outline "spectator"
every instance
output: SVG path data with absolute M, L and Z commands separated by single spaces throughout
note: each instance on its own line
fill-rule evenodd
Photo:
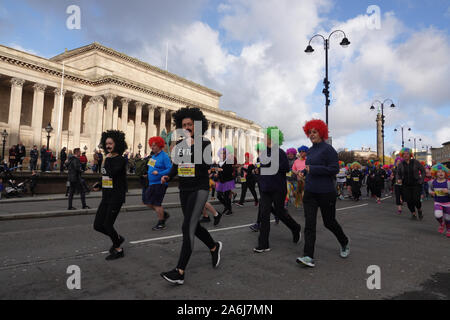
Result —
M 93 159 L 93 163 L 92 172 L 95 173 L 97 172 L 99 161 L 98 153 L 97 150 L 94 150 Z
M 37 170 L 37 163 L 39 155 L 39 153 L 35 144 L 32 149 L 30 151 L 30 170 L 33 171 L 33 170 Z
M 66 147 L 63 147 L 60 153 L 60 171 L 61 173 L 64 172 L 65 167 L 65 163 L 67 159 Z
M 47 150 L 45 146 L 42 146 L 41 151 L 40 149 L 41 165 L 41 172 L 43 172 L 47 170 L 47 162 L 46 164 L 47 156 Z
M 83 152 L 81 156 L 79 158 L 81 165 L 82 171 L 86 171 L 87 163 L 88 161 L 86 156 L 86 152 Z
M 11 168 L 15 167 L 16 161 L 16 147 L 14 144 L 9 150 L 9 168 Z
M 49 171 L 53 171 L 54 170 L 54 166 L 56 161 L 56 159 L 51 149 L 49 149 L 47 153 L 48 153 L 48 159 L 49 167 Z
M 23 161 L 26 155 L 26 151 L 25 146 L 21 143 L 23 142 L 19 142 L 19 143 L 16 147 L 16 164 L 19 165 L 20 165 L 20 171 L 22 171 L 22 169 Z
M 103 160 L 103 155 L 101 151 L 102 150 L 98 150 L 98 163 L 97 172 L 100 173 L 101 173 L 101 168 Z

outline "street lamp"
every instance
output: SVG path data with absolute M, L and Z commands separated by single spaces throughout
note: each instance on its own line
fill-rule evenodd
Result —
M 45 128 L 46 132 L 48 133 L 47 138 L 47 150 L 49 150 L 49 146 L 50 134 L 53 130 L 53 129 L 50 123 L 48 123 L 48 124 Z
M 316 37 L 320 37 L 324 40 L 325 58 L 325 77 L 323 82 L 324 84 L 324 88 L 322 92 L 325 96 L 326 116 L 326 123 L 328 127 L 328 107 L 330 103 L 329 96 L 329 85 L 330 83 L 328 79 L 328 57 L 329 41 L 331 37 L 334 33 L 339 32 L 343 33 L 344 37 L 340 43 L 341 47 L 347 47 L 350 43 L 343 30 L 336 30 L 331 32 L 327 39 L 323 35 L 319 34 L 314 35 L 309 41 L 307 48 L 305 49 L 305 53 L 310 54 L 314 52 L 314 50 L 311 45 L 311 41 Z
M 85 154 L 88 148 L 86 145 L 83 147 Z
M 139 153 L 140 156 L 140 151 L 142 147 L 142 145 L 140 142 L 138 145 Z
M 404 148 L 404 128 L 402 124 L 401 128 L 402 136 L 402 148 Z M 398 131 L 396 127 L 394 130 L 394 132 L 397 132 Z M 408 131 L 411 131 L 411 128 L 408 128 Z
M 5 148 L 6 140 L 8 136 L 8 133 L 5 128 L 4 131 L 2 133 L 3 150 L 2 151 L 2 163 L 4 160 Z
M 421 141 L 421 138 L 413 137 L 415 138 L 412 138 L 408 139 L 409 142 L 413 141 L 411 140 L 413 139 L 414 141 L 414 160 L 416 157 L 416 139 L 418 139 L 418 141 Z
M 381 114 L 382 132 L 382 149 L 383 165 L 385 164 L 384 147 L 384 122 L 385 124 L 384 115 L 384 103 L 388 101 L 392 102 L 391 103 L 390 107 L 392 108 L 396 107 L 395 106 L 392 100 L 388 98 L 381 102 L 378 100 L 373 101 L 371 105 L 370 110 L 375 110 L 374 104 L 378 102 L 381 106 Z

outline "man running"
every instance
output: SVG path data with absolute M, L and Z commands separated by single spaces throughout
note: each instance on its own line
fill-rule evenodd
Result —
M 170 271 L 161 273 L 161 276 L 166 280 L 171 283 L 180 285 L 184 283 L 185 270 L 193 250 L 194 240 L 194 236 L 198 237 L 210 250 L 212 258 L 212 264 L 213 268 L 217 268 L 220 262 L 220 255 L 222 248 L 222 243 L 214 241 L 209 232 L 200 225 L 199 221 L 208 198 L 209 194 L 209 176 L 208 171 L 212 161 L 211 142 L 203 136 L 208 127 L 208 123 L 203 113 L 197 108 L 186 107 L 179 110 L 172 115 L 177 129 L 184 129 L 180 135 L 185 135 L 184 139 L 178 141 L 172 152 L 173 165 L 170 174 L 161 178 L 161 182 L 165 183 L 172 179 L 178 174 L 179 180 L 179 195 L 184 219 L 182 227 L 183 241 L 178 263 L 176 268 Z

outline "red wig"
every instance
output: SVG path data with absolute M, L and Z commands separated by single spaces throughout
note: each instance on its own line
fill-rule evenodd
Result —
M 160 149 L 163 149 L 165 145 L 165 142 L 163 138 L 158 136 L 157 136 L 150 138 L 148 143 L 149 143 L 150 148 L 154 142 Z
M 305 123 L 303 129 L 307 137 L 309 137 L 310 133 L 311 130 L 314 129 L 318 131 L 321 138 L 321 139 L 326 140 L 328 139 L 328 128 L 326 124 L 321 120 L 317 119 L 313 119 Z

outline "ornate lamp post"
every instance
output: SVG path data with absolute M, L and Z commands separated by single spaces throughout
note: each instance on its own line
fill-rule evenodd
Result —
M 330 83 L 328 79 L 328 56 L 329 42 L 331 37 L 334 33 L 339 32 L 343 33 L 344 37 L 340 43 L 341 47 L 346 47 L 351 43 L 346 36 L 344 31 L 340 30 L 336 30 L 331 32 L 327 39 L 323 35 L 319 34 L 314 35 L 309 41 L 309 43 L 305 51 L 308 55 L 315 51 L 314 50 L 311 45 L 311 41 L 316 37 L 320 37 L 324 40 L 325 58 L 325 77 L 323 82 L 324 84 L 324 88 L 322 92 L 325 96 L 326 116 L 326 123 L 328 126 L 328 107 L 330 103 L 329 96 L 329 85 Z
M 395 106 L 392 100 L 388 98 L 381 102 L 378 100 L 373 101 L 371 106 L 370 109 L 371 110 L 375 110 L 374 104 L 378 102 L 381 106 L 381 119 L 382 127 L 381 131 L 382 135 L 382 151 L 383 165 L 385 164 L 384 147 L 384 122 L 385 124 L 384 115 L 384 103 L 388 101 L 392 102 L 391 103 L 390 107 L 392 108 L 396 107 Z
M 45 128 L 46 132 L 48 133 L 47 138 L 47 151 L 49 148 L 50 133 L 54 130 L 53 129 L 50 123 L 48 123 L 48 124 Z
M 139 153 L 140 156 L 140 151 L 142 147 L 142 145 L 140 142 L 138 145 Z
M 413 139 L 414 143 L 414 152 L 413 150 L 414 154 L 414 160 L 416 157 L 416 140 L 417 138 L 420 143 L 421 139 L 422 138 L 415 137 L 413 138 L 412 138 L 408 139 L 409 142 L 413 141 L 411 140 Z
M 86 152 L 88 148 L 86 145 L 83 147 L 84 152 Z
M 402 148 L 404 148 L 404 127 L 402 124 L 401 128 L 402 136 Z M 397 132 L 398 131 L 396 127 L 394 130 L 394 132 Z M 408 131 L 411 131 L 411 128 L 408 128 Z
M 2 135 L 2 140 L 3 144 L 2 151 L 2 162 L 4 161 L 4 157 L 5 151 L 6 140 L 8 136 L 8 133 L 5 128 L 4 130 L 1 135 Z

